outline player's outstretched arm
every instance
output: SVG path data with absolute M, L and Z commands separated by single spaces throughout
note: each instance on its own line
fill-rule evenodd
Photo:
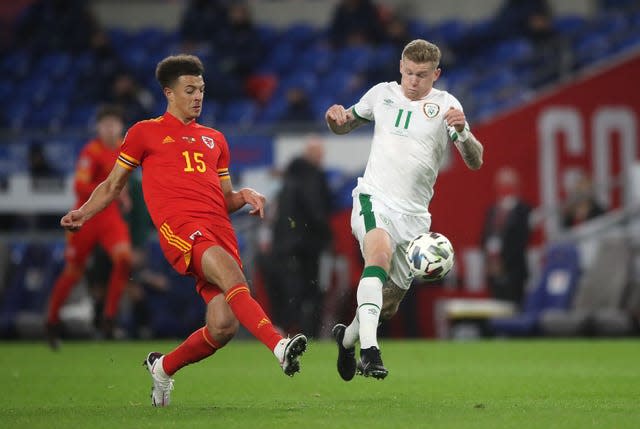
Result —
M 353 114 L 353 107 L 346 109 L 341 105 L 336 105 L 330 106 L 325 115 L 325 120 L 330 130 L 334 133 L 339 135 L 346 134 L 350 132 L 361 125 L 367 122 L 357 117 Z
M 266 198 L 261 194 L 250 188 L 243 188 L 237 191 L 233 191 L 233 186 L 231 180 L 227 178 L 221 181 L 222 190 L 225 197 L 225 202 L 229 213 L 233 213 L 248 204 L 252 207 L 249 213 L 252 215 L 257 215 L 264 219 L 264 209 Z
M 107 178 L 97 186 L 89 198 L 80 208 L 71 211 L 61 218 L 60 224 L 64 228 L 71 231 L 75 231 L 81 228 L 83 224 L 105 208 L 116 198 L 117 198 L 127 182 L 130 171 L 116 164 Z

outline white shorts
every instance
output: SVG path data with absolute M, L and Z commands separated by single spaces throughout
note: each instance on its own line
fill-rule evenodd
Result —
M 375 228 L 383 229 L 391 236 L 393 252 L 389 274 L 390 279 L 400 288 L 406 290 L 410 288 L 413 279 L 405 255 L 406 248 L 411 240 L 420 234 L 430 231 L 431 217 L 428 213 L 420 216 L 403 214 L 391 209 L 375 196 L 359 192 L 357 188 L 353 193 L 353 207 L 351 217 L 351 224 L 352 232 L 360 244 L 360 249 L 363 254 L 364 237 L 367 232 Z

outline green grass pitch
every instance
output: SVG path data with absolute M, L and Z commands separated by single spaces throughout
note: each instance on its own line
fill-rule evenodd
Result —
M 59 353 L 50 352 L 43 344 L 0 342 L 0 428 L 190 428 L 334 429 L 339 428 L 608 428 L 640 428 L 640 343 L 636 340 L 604 341 L 482 341 L 472 342 L 382 341 L 383 358 L 391 374 L 383 381 L 357 377 L 349 383 L 343 382 L 336 373 L 334 344 L 329 342 L 311 342 L 302 362 L 302 372 L 291 378 L 284 376 L 268 349 L 255 341 L 235 341 L 209 359 L 184 369 L 177 375 L 171 407 L 155 410 L 149 403 L 150 378 L 141 364 L 148 350 L 168 351 L 178 342 L 66 342 Z

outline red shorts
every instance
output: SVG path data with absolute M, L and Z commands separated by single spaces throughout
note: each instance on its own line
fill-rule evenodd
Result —
M 200 221 L 195 221 L 183 223 L 180 219 L 173 219 L 162 224 L 158 229 L 160 246 L 167 260 L 178 273 L 185 275 L 191 275 L 196 278 L 196 290 L 206 303 L 222 292 L 218 286 L 207 282 L 202 271 L 201 262 L 203 253 L 210 247 L 219 246 L 226 250 L 236 261 L 242 269 L 242 263 L 239 254 L 237 240 L 233 229 L 208 225 Z
M 74 233 L 67 233 L 67 244 L 65 250 L 65 258 L 67 262 L 79 266 L 83 266 L 96 245 L 100 244 L 111 256 L 113 247 L 119 244 L 124 243 L 129 244 L 131 240 L 128 227 L 119 213 L 107 211 L 98 214 L 83 225 L 81 229 Z

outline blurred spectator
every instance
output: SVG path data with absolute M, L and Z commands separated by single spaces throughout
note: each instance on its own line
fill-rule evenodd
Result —
M 318 282 L 319 260 L 322 252 L 327 249 L 331 239 L 329 220 L 331 205 L 331 195 L 325 174 L 321 167 L 324 154 L 323 142 L 313 136 L 307 143 L 303 154 L 290 162 L 285 171 L 281 189 L 277 198 L 276 216 L 274 221 L 270 272 L 266 276 L 267 284 L 275 323 L 290 332 L 300 329 L 308 335 L 318 337 L 323 301 L 323 293 Z
M 125 119 L 125 123 L 129 125 L 152 116 L 153 112 L 154 100 L 152 94 L 146 89 L 140 86 L 131 74 L 126 72 L 122 72 L 116 75 L 112 86 L 111 101 L 112 103 L 120 106 L 123 110 Z
M 128 224 L 132 243 L 132 270 L 127 291 L 127 295 L 132 305 L 130 335 L 135 338 L 149 338 L 151 334 L 150 320 L 151 316 L 151 310 L 146 299 L 147 293 L 151 290 L 163 292 L 168 291 L 170 286 L 168 277 L 148 263 L 149 237 L 155 229 L 145 204 L 142 190 L 141 173 L 137 169 L 129 178 L 127 188 L 131 203 L 131 207 L 125 217 Z
M 191 52 L 197 48 L 201 43 L 211 43 L 211 41 L 219 39 L 220 35 L 227 30 L 228 24 L 226 2 L 219 0 L 191 0 L 187 6 L 182 17 L 179 29 L 179 33 L 183 44 L 183 49 L 187 52 Z
M 308 93 L 303 87 L 293 87 L 288 89 L 285 95 L 287 100 L 287 109 L 284 115 L 281 119 L 281 122 L 290 123 L 310 122 L 314 120 L 314 116 Z
M 29 146 L 28 160 L 29 162 L 29 173 L 34 183 L 39 179 L 48 179 L 57 175 L 57 173 L 48 160 L 45 155 L 42 143 L 36 141 Z
M 334 10 L 332 19 L 329 26 L 329 38 L 331 43 L 334 48 L 339 48 L 348 45 L 359 45 L 376 44 L 384 40 L 383 26 L 376 5 L 370 0 L 340 0 L 337 4 Z
M 544 70 L 545 75 L 543 80 L 550 79 L 560 65 L 557 57 L 560 53 L 556 41 L 556 35 L 553 25 L 552 11 L 547 0 L 504 0 L 494 17 L 487 24 L 474 27 L 461 38 L 453 41 L 451 47 L 458 61 L 465 62 L 499 42 L 510 39 L 525 38 L 535 45 L 535 57 L 531 62 L 537 67 L 547 67 L 552 66 L 552 70 Z
M 63 50 L 80 51 L 88 48 L 92 36 L 98 29 L 97 22 L 89 7 L 89 3 L 82 0 L 40 0 L 29 6 L 21 18 L 17 28 L 17 40 L 20 45 L 27 47 L 35 53 L 43 53 L 48 51 Z
M 401 17 L 396 11 L 385 8 L 381 8 L 380 13 L 384 34 L 384 42 L 393 46 L 396 51 L 401 51 L 413 38 L 409 31 L 409 28 L 406 20 Z M 397 69 L 395 73 L 397 76 Z
M 260 42 L 260 38 L 252 18 L 250 9 L 244 2 L 230 4 L 227 9 L 227 19 L 225 31 L 215 32 L 211 35 L 210 41 L 212 50 L 211 58 L 207 63 L 206 71 L 208 79 L 217 83 L 207 88 L 206 96 L 221 100 L 229 100 L 235 98 L 240 98 L 247 95 L 246 87 L 259 63 L 263 58 L 263 48 Z
M 605 209 L 599 204 L 594 195 L 592 183 L 588 175 L 583 170 L 572 170 L 570 175 L 566 179 L 566 200 L 563 210 L 563 227 L 569 228 L 601 215 L 605 213 Z
M 520 195 L 520 179 L 518 174 L 512 167 L 502 167 L 496 172 L 495 181 L 496 202 L 487 211 L 481 239 L 481 244 L 485 257 L 487 284 L 492 297 L 496 299 L 511 302 L 518 307 L 522 304 L 528 272 L 526 257 L 526 251 L 530 233 L 529 216 L 531 209 L 529 205 L 523 201 Z

